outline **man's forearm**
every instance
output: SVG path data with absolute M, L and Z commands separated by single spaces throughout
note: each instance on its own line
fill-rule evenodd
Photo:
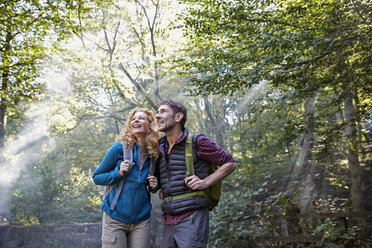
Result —
M 236 168 L 236 162 L 228 162 L 230 163 L 226 163 L 219 167 L 215 172 L 204 179 L 202 180 L 206 183 L 207 187 L 211 186 L 211 185 L 215 184 L 223 179 L 233 172 Z
M 224 164 L 218 168 L 215 172 L 202 180 L 198 177 L 195 175 L 185 178 L 185 184 L 191 188 L 193 190 L 202 190 L 214 184 L 215 184 L 226 177 L 233 172 L 236 168 L 236 163 L 234 162 L 230 162 L 225 164 Z

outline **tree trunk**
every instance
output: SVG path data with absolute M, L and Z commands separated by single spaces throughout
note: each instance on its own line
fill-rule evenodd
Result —
M 364 132 L 362 131 L 363 129 L 362 125 L 361 116 L 358 114 L 356 119 L 357 123 L 356 128 L 357 126 L 357 131 L 358 143 L 360 144 L 359 148 L 360 148 L 362 162 L 364 160 L 367 154 L 366 150 L 365 150 L 363 142 L 363 137 L 365 140 L 367 145 L 369 143 L 369 139 L 368 135 Z M 357 95 L 354 96 L 355 104 L 355 109 L 357 113 L 360 113 L 360 104 L 359 99 Z
M 302 148 L 300 160 L 300 164 L 303 165 L 304 162 L 309 161 L 312 159 L 312 152 L 314 137 L 314 116 L 315 102 L 315 98 L 314 96 L 310 96 L 305 99 L 304 107 L 305 113 L 305 132 L 303 138 Z
M 247 157 L 247 150 L 245 145 L 246 143 L 246 139 L 245 135 L 241 132 L 239 132 L 239 139 L 240 149 L 242 156 L 243 159 L 246 159 Z M 244 123 L 245 122 L 244 115 L 240 115 L 239 117 L 238 115 L 238 121 L 240 130 L 245 130 Z
M 157 57 L 157 50 L 155 38 L 155 34 L 156 30 L 155 27 L 157 24 L 157 19 L 160 9 L 159 11 L 160 6 L 159 1 L 155 2 L 153 1 L 154 6 L 153 7 L 153 11 L 155 11 L 154 15 L 152 19 L 151 20 L 149 15 L 148 15 L 146 7 L 141 3 L 142 2 L 137 0 L 135 1 L 142 9 L 144 14 L 147 21 L 147 25 L 149 29 L 151 43 L 152 51 L 152 56 Z M 161 96 L 160 95 L 160 82 L 159 84 L 160 76 L 160 66 L 157 61 L 154 61 L 154 81 L 155 85 L 154 94 L 158 100 L 159 101 L 163 100 Z M 150 101 L 150 105 L 152 105 Z
M 224 142 L 225 140 L 223 134 L 225 134 L 225 124 L 224 126 L 225 120 L 225 100 L 223 96 L 221 96 L 221 98 L 219 102 L 220 112 L 219 125 L 218 125 L 221 135 L 221 147 L 224 148 L 225 148 L 225 144 Z
M 305 131 L 303 135 L 303 139 L 301 144 L 302 148 L 301 153 L 297 159 L 293 163 L 290 168 L 288 173 L 289 177 L 285 180 L 284 184 L 286 189 L 293 192 L 299 189 L 299 193 L 294 196 L 299 203 L 301 213 L 308 213 L 312 211 L 312 202 L 317 195 L 317 189 L 314 180 L 314 175 L 318 172 L 318 168 L 316 163 L 312 161 L 312 152 L 314 137 L 314 131 L 315 127 L 314 118 L 314 112 L 315 108 L 316 98 L 315 93 L 313 96 L 309 96 L 304 100 Z
M 217 126 L 216 121 L 210 109 L 209 100 L 208 102 L 208 97 L 204 97 L 205 110 L 210 120 L 211 124 L 212 130 L 214 133 L 216 139 L 216 143 L 222 148 L 224 148 L 224 142 L 220 126 Z
M 315 182 L 314 181 L 314 175 L 318 172 L 316 163 L 312 161 L 312 152 L 314 137 L 315 122 L 314 121 L 314 112 L 316 100 L 316 96 L 308 96 L 305 100 L 304 106 L 305 124 L 305 130 L 303 138 L 301 154 L 299 164 L 300 162 L 300 174 L 302 185 L 300 192 L 300 200 L 301 212 L 308 213 L 312 211 L 312 201 L 317 195 Z
M 202 116 L 202 112 L 198 110 L 201 110 L 200 104 L 201 106 L 201 100 L 199 99 L 195 99 L 193 100 L 195 104 L 196 108 L 197 106 L 197 111 L 196 109 L 195 114 L 197 118 L 197 120 L 203 120 L 204 118 Z M 206 133 L 207 129 L 202 121 L 200 121 L 196 124 L 198 124 L 198 129 L 200 133 Z
M 6 118 L 6 106 L 5 101 L 3 97 L 1 97 L 0 112 L 0 149 L 4 147 L 5 141 L 5 136 Z M 0 156 L 2 155 L 0 151 Z
M 4 45 L 4 49 L 3 51 L 1 61 L 2 59 L 2 64 L 0 68 L 2 69 L 1 79 L 1 83 L 0 106 L 0 149 L 4 147 L 5 143 L 6 121 L 6 120 L 8 101 L 7 96 L 8 98 L 9 75 L 10 71 L 9 62 L 9 56 L 8 58 L 11 48 L 11 42 L 12 38 L 11 31 L 9 26 L 7 26 L 6 35 L 6 39 Z M 2 155 L 1 153 L 0 156 Z
M 362 191 L 361 170 L 358 155 L 359 148 L 357 142 L 357 133 L 355 121 L 356 119 L 356 112 L 353 103 L 352 93 L 349 93 L 344 100 L 344 112 L 346 125 L 345 130 L 345 134 L 347 141 L 347 159 L 348 159 L 351 178 L 351 192 L 350 190 L 352 204 L 352 208 L 354 212 L 359 212 L 362 210 L 361 205 L 362 195 Z

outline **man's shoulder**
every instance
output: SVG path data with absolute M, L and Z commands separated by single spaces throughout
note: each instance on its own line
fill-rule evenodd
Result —
M 193 136 L 192 137 L 193 143 L 198 143 L 198 144 L 204 141 L 213 141 L 207 137 L 207 136 L 202 133 L 195 133 L 191 135 Z
M 192 135 L 193 139 L 197 139 L 202 136 L 207 137 L 202 133 L 193 133 Z

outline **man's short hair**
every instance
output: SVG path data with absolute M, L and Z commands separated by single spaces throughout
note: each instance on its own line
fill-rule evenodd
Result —
M 160 103 L 160 105 L 167 105 L 171 108 L 173 112 L 173 116 L 175 116 L 175 114 L 179 113 L 179 112 L 183 114 L 183 117 L 180 122 L 183 131 L 187 118 L 187 108 L 180 102 L 172 100 L 162 100 Z

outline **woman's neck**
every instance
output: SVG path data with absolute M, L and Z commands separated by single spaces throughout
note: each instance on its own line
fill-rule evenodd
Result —
M 137 139 L 137 143 L 140 149 L 140 152 L 143 153 L 147 153 L 147 149 L 146 138 L 145 136 L 140 136 L 136 137 Z
M 137 139 L 137 143 L 140 149 L 140 167 L 141 169 L 146 158 L 147 154 L 148 150 L 147 152 L 146 136 L 138 136 Z

